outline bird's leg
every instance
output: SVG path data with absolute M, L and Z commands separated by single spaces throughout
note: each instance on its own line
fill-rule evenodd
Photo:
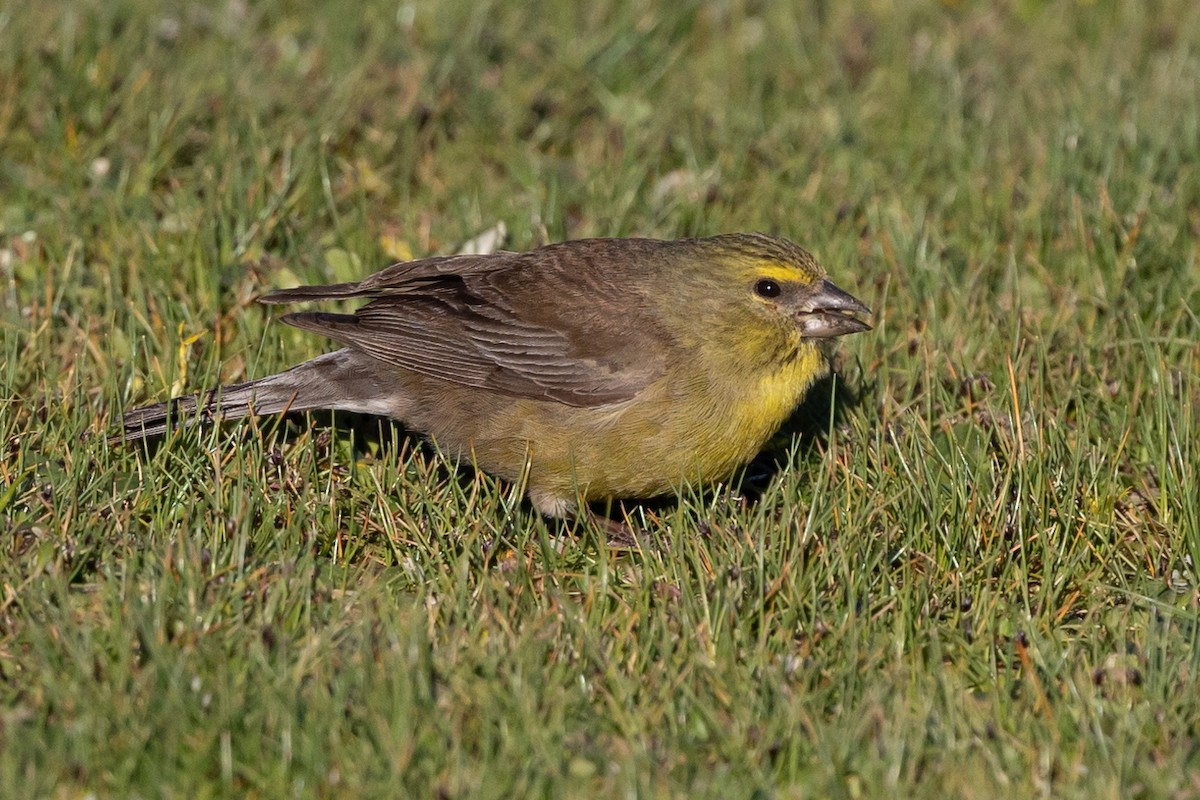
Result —
M 624 521 L 594 511 L 579 499 L 566 497 L 531 488 L 528 493 L 529 499 L 537 510 L 546 517 L 568 520 L 573 519 L 578 523 L 594 525 L 604 536 L 604 545 L 615 550 L 633 550 L 654 545 L 644 531 L 639 531 L 627 521 L 627 516 Z M 611 503 L 606 511 L 611 512 L 613 507 Z
M 616 508 L 621 514 L 621 520 L 610 516 L 614 506 L 609 505 L 605 513 L 599 513 L 589 508 L 579 516 L 581 520 L 593 525 L 605 535 L 604 544 L 610 549 L 620 551 L 647 550 L 656 550 L 663 549 L 665 543 L 648 530 L 643 529 L 631 522 L 621 505 L 617 503 Z
M 627 521 L 620 521 L 587 509 L 582 516 L 583 521 L 593 526 L 603 533 L 605 545 L 610 549 L 619 550 L 636 550 L 643 544 L 644 538 L 639 536 L 637 531 Z

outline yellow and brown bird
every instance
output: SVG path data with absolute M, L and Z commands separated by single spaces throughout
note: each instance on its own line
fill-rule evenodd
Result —
M 131 440 L 162 433 L 175 423 L 312 409 L 331 409 L 388 416 L 433 439 L 440 449 L 510 481 L 526 479 L 531 503 L 547 517 L 571 516 L 584 501 L 655 496 L 692 482 L 724 479 L 755 455 L 828 368 L 819 341 L 871 328 L 853 315 L 870 309 L 834 285 L 812 255 L 785 239 L 759 234 L 731 234 L 671 241 L 634 238 L 568 241 L 521 253 L 432 257 L 394 265 L 358 282 L 280 290 L 261 299 L 270 304 L 362 298 L 368 302 L 351 314 L 308 311 L 284 315 L 283 322 L 329 337 L 345 346 L 275 375 L 127 412 L 121 439 Z

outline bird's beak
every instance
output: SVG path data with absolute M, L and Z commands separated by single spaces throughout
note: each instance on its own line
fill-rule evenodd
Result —
M 797 307 L 796 321 L 802 335 L 807 338 L 830 338 L 870 330 L 872 326 L 850 315 L 855 313 L 870 314 L 870 309 L 856 298 L 827 280 L 822 280 L 813 284 L 810 290 Z

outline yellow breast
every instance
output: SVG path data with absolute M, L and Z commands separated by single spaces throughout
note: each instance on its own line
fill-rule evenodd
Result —
M 798 357 L 783 364 L 776 370 L 764 373 L 756 384 L 751 384 L 751 391 L 745 392 L 734 401 L 729 410 L 727 443 L 731 445 L 729 455 L 736 460 L 734 467 L 752 458 L 795 409 L 813 383 L 827 372 L 828 364 L 815 346 L 803 347 Z
M 471 446 L 482 468 L 512 479 L 520 475 L 528 457 L 528 479 L 531 492 L 546 497 L 574 497 L 577 492 L 588 500 L 610 497 L 644 497 L 671 490 L 687 483 L 725 479 L 754 457 L 794 409 L 813 382 L 827 371 L 826 363 L 815 346 L 802 346 L 798 355 L 749 381 L 744 373 L 735 381 L 716 381 L 693 374 L 665 378 L 631 400 L 603 408 L 575 408 L 529 400 L 516 401 L 495 418 L 494 434 L 481 436 Z

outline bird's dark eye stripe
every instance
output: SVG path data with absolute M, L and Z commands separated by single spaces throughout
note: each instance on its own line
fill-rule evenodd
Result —
M 767 298 L 774 298 L 779 296 L 782 290 L 778 282 L 771 279 L 763 279 L 758 281 L 755 286 L 755 290 L 758 295 Z

